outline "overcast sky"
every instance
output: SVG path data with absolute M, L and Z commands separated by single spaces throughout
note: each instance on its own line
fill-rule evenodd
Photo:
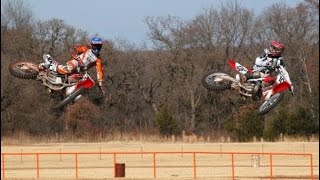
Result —
M 146 16 L 153 16 L 155 17 L 171 15 L 180 17 L 184 20 L 188 20 L 203 12 L 203 10 L 212 7 L 219 7 L 221 1 L 217 0 L 24 0 L 28 2 L 36 18 L 42 20 L 48 20 L 54 18 L 64 19 L 65 23 L 89 32 L 90 35 L 97 33 L 105 39 L 109 39 L 122 38 L 139 45 L 143 42 L 148 42 L 147 37 L 148 28 L 143 21 Z M 269 7 L 273 4 L 281 2 L 293 7 L 304 0 L 242 0 L 240 5 L 254 11 L 257 16 L 267 7 Z

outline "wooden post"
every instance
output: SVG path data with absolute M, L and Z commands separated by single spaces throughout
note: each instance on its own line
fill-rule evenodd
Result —
M 36 157 L 36 163 L 37 175 L 38 180 L 39 178 L 39 155 L 37 152 Z
M 61 150 L 61 146 L 59 149 L 60 153 L 59 151 L 60 158 L 60 161 L 62 161 Z
M 2 156 L 2 178 L 5 179 L 5 157 L 3 153 Z
M 78 155 L 76 152 L 75 157 L 75 171 L 76 177 L 78 180 Z
M 196 156 L 194 151 L 193 153 L 193 162 L 194 172 L 194 176 L 195 180 L 197 175 L 196 174 Z
M 184 152 L 182 151 L 184 151 L 183 148 L 183 144 L 181 144 L 181 156 L 183 157 Z
M 20 163 L 24 162 L 22 160 L 22 148 L 20 151 L 21 155 L 20 153 Z
M 154 178 L 156 178 L 156 155 L 157 154 L 153 153 L 153 162 L 154 174 Z
M 264 141 L 262 137 L 261 138 L 261 152 L 263 153 L 262 156 L 264 156 L 264 142 L 263 144 Z
M 303 140 L 303 153 L 305 154 L 305 142 Z M 305 157 L 305 155 L 303 156 Z
M 272 159 L 272 155 L 270 152 L 270 179 L 272 180 L 273 178 L 273 166 Z
M 222 144 L 220 142 L 219 147 L 220 145 L 219 151 L 220 149 L 220 155 L 222 158 Z
M 231 156 L 232 164 L 232 180 L 235 180 L 235 170 L 234 167 L 235 169 L 234 164 L 234 155 L 232 152 Z

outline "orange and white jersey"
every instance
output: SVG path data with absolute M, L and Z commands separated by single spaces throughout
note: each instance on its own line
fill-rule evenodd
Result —
M 96 55 L 92 53 L 91 49 L 88 49 L 86 52 L 79 55 L 75 58 L 75 59 L 79 61 L 79 66 L 82 67 L 89 67 L 93 66 L 91 64 L 96 62 L 97 59 L 99 59 Z
M 104 81 L 103 80 L 103 72 L 102 59 L 98 56 L 94 55 L 89 46 L 77 46 L 70 50 L 73 58 L 67 62 L 66 66 L 60 65 L 57 67 L 57 71 L 61 74 L 65 74 L 74 72 L 75 71 L 79 70 L 85 67 L 87 68 L 91 68 L 92 66 L 96 66 L 97 74 L 97 80 L 100 82 Z
M 103 69 L 102 62 L 101 58 L 96 56 L 96 55 L 92 53 L 91 49 L 88 49 L 87 51 L 79 55 L 75 58 L 78 62 L 78 67 L 85 67 L 89 68 L 93 66 L 96 66 L 97 73 L 97 77 L 98 81 L 102 81 L 103 77 Z

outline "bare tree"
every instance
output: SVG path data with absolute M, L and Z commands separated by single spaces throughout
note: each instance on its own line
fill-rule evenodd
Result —
M 24 28 L 32 23 L 33 19 L 33 14 L 30 8 L 30 5 L 25 2 L 26 1 L 18 0 L 3 0 L 5 1 L 1 1 L 1 22 L 2 28 L 9 29 L 17 29 Z
M 217 27 L 219 27 L 217 34 L 221 34 L 221 38 L 217 39 L 216 44 L 220 44 L 224 49 L 226 58 L 231 58 L 236 57 L 239 52 L 244 45 L 248 44 L 248 37 L 251 32 L 252 25 L 253 19 L 253 13 L 244 8 L 243 9 L 237 1 L 228 1 L 222 5 L 216 18 L 217 23 Z
M 313 92 L 312 91 L 311 84 L 307 67 L 308 62 L 307 62 L 318 48 L 315 44 L 319 44 L 319 39 L 316 37 L 319 35 L 319 31 L 318 24 L 319 26 L 318 17 L 320 16 L 315 16 L 305 5 L 301 4 L 295 8 L 290 8 L 283 4 L 277 4 L 266 10 L 265 17 L 264 16 L 265 27 L 270 34 L 270 36 L 281 41 L 286 44 L 287 48 L 287 58 L 292 60 L 296 59 L 300 62 L 300 66 L 303 68 L 304 72 L 298 76 L 304 77 L 304 81 L 309 93 Z
M 1 42 L 1 52 L 7 51 L 5 52 L 15 54 L 15 58 L 28 58 L 29 54 L 31 50 L 31 39 L 32 31 L 33 15 L 28 4 L 23 1 L 19 0 L 8 0 L 4 1 L 1 1 Z
M 319 0 L 305 0 L 307 6 L 309 6 L 315 13 L 319 13 L 319 4 Z M 317 10 L 318 12 L 316 12 Z
M 5 135 L 23 131 L 35 134 L 47 134 L 64 131 L 63 122 L 69 122 L 68 130 L 72 129 L 74 134 L 81 136 L 85 134 L 94 136 L 97 132 L 119 132 L 156 133 L 158 128 L 155 119 L 161 105 L 168 105 L 172 116 L 181 128 L 189 133 L 218 134 L 227 132 L 226 123 L 232 121 L 234 115 L 243 111 L 238 109 L 245 103 L 254 109 L 255 104 L 248 100 L 242 100 L 235 92 L 208 92 L 201 84 L 201 79 L 209 69 L 217 72 L 230 70 L 226 64 L 229 58 L 250 59 L 250 65 L 272 39 L 276 39 L 286 44 L 285 58 L 287 66 L 298 93 L 293 99 L 306 107 L 313 109 L 313 116 L 318 117 L 319 105 L 314 97 L 318 97 L 319 63 L 319 14 L 319 0 L 306 0 L 295 7 L 291 8 L 283 4 L 277 4 L 268 8 L 260 16 L 255 17 L 253 13 L 242 7 L 238 0 L 222 1 L 221 7 L 210 7 L 189 20 L 183 20 L 178 17 L 171 16 L 161 17 L 145 17 L 145 22 L 149 29 L 148 35 L 154 46 L 150 49 L 140 48 L 126 40 L 120 39 L 113 41 L 105 40 L 101 53 L 105 72 L 104 76 L 107 95 L 105 97 L 97 95 L 97 89 L 93 88 L 85 94 L 83 98 L 62 112 L 49 110 L 56 101 L 43 91 L 44 87 L 36 81 L 31 81 L 14 78 L 8 73 L 8 65 L 14 60 L 21 59 L 39 62 L 43 53 L 49 53 L 61 63 L 69 58 L 69 48 L 75 45 L 87 43 L 88 33 L 67 24 L 61 19 L 54 18 L 46 21 L 34 21 L 30 10 L 22 0 L 3 0 L 2 3 L 1 20 L 1 128 Z M 297 103 L 284 103 L 284 108 L 294 107 Z M 267 114 L 268 119 L 273 119 L 275 113 Z M 93 67 L 89 72 L 95 73 Z M 283 99 L 288 102 L 292 99 Z
M 175 17 L 168 16 L 167 18 L 158 18 L 156 19 L 148 17 L 146 20 L 147 25 L 149 26 L 150 32 L 149 36 L 156 46 L 162 45 L 161 49 L 162 48 L 166 50 L 164 53 L 168 52 L 172 54 L 172 60 L 167 62 L 167 67 L 169 78 L 174 83 L 170 89 L 178 96 L 173 98 L 176 99 L 180 96 L 180 97 L 189 99 L 190 103 L 188 106 L 190 118 L 186 118 L 186 125 L 189 131 L 194 131 L 196 126 L 196 109 L 198 105 L 201 94 L 197 90 L 199 87 L 199 81 L 196 80 L 194 76 L 195 69 L 195 63 L 191 59 L 187 57 L 190 53 L 189 49 L 190 49 L 188 36 L 188 32 L 186 24 L 182 21 Z M 185 119 L 184 117 L 179 119 Z M 185 89 L 182 91 L 180 90 Z
M 86 31 L 78 30 L 66 24 L 63 20 L 54 18 L 43 22 L 39 21 L 36 25 L 34 34 L 35 42 L 39 44 L 39 48 L 36 53 L 41 58 L 43 53 L 49 53 L 55 58 L 63 57 L 63 59 L 67 59 L 64 55 L 68 53 L 70 48 L 77 44 L 85 42 L 86 39 L 88 39 L 88 35 Z

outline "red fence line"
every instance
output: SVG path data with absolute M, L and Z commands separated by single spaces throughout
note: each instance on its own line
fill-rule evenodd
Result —
M 27 153 L 29 152 L 15 153 L 3 153 L 2 151 L 1 155 L 37 155 L 35 154 L 44 155 L 58 155 L 56 154 L 71 155 L 77 154 L 84 155 L 96 155 L 101 153 L 102 154 L 154 154 L 152 153 L 161 154 L 180 154 L 185 153 L 189 154 L 193 153 L 202 154 L 226 154 L 228 155 L 235 154 L 242 155 L 240 154 L 249 155 L 271 155 L 269 154 L 276 155 L 293 155 L 306 156 L 313 155 L 310 153 L 292 153 L 272 152 L 230 152 L 226 151 L 224 152 L 204 151 L 194 152 L 196 151 L 182 151 L 184 152 L 178 151 L 160 151 L 156 152 L 152 151 L 146 151 L 142 152 L 138 151 L 140 152 L 33 152 Z
M 156 154 L 176 154 L 187 153 L 192 154 L 193 166 L 193 174 L 195 179 L 197 177 L 197 173 L 196 154 L 224 154 L 231 155 L 231 168 L 232 179 L 235 179 L 235 170 L 234 155 L 269 155 L 270 167 L 270 179 L 273 180 L 273 156 L 291 155 L 296 156 L 310 156 L 310 179 L 312 180 L 314 179 L 313 170 L 313 157 L 312 153 L 286 153 L 268 152 L 270 153 L 264 152 L 202 152 L 196 152 L 188 151 L 180 152 L 182 151 L 166 152 L 101 152 L 101 149 L 100 152 L 49 152 L 27 153 L 1 153 L 2 161 L 2 178 L 5 178 L 5 156 L 26 155 L 36 155 L 36 175 L 39 180 L 40 176 L 40 169 L 39 156 L 42 155 L 58 155 L 56 154 L 63 155 L 75 155 L 75 177 L 78 178 L 78 155 L 89 155 L 108 154 L 113 155 L 114 178 L 116 175 L 116 155 L 118 154 L 122 155 L 135 154 L 153 154 L 153 175 L 156 179 Z

